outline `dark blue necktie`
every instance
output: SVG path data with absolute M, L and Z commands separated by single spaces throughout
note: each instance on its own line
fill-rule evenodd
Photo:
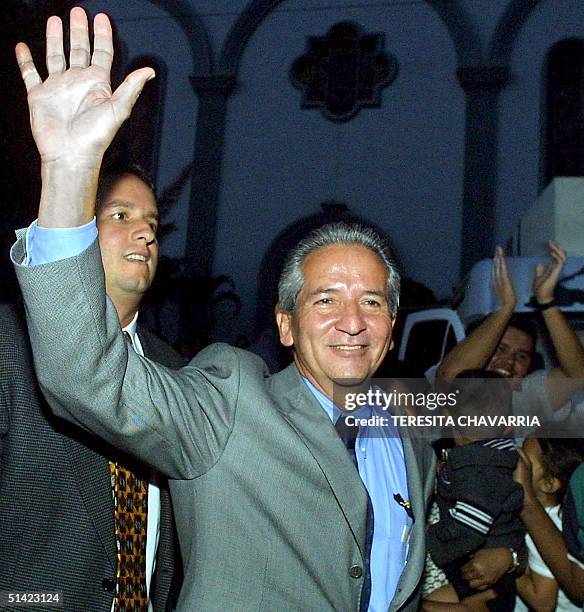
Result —
M 365 574 L 363 587 L 360 602 L 360 612 L 367 612 L 368 608 L 371 590 L 370 555 L 373 536 L 374 520 L 372 502 L 366 489 L 367 499 L 366 536 L 364 561 L 365 567 Z M 355 448 L 356 438 L 359 428 L 354 425 L 350 426 L 346 423 L 346 416 L 341 415 L 336 421 L 335 428 L 340 438 L 343 442 L 352 461 L 358 471 L 358 466 Z

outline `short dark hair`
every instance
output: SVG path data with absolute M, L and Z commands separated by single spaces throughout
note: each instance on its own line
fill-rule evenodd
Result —
M 572 474 L 575 470 L 584 460 L 584 450 L 582 438 L 569 437 L 575 435 L 570 430 L 553 425 L 544 425 L 535 431 L 531 437 L 536 438 L 540 446 L 542 454 L 541 462 L 544 477 L 555 478 L 561 483 L 560 494 L 564 494 Z
M 134 176 L 147 185 L 156 198 L 156 190 L 153 178 L 148 171 L 137 163 L 124 164 L 117 162 L 108 165 L 102 169 L 99 176 L 95 208 L 97 212 L 100 209 L 113 186 L 121 177 L 129 175 Z
M 532 339 L 534 346 L 536 345 L 538 336 L 538 330 L 536 322 L 528 315 L 518 313 L 514 313 L 509 320 L 507 327 L 513 327 L 525 333 Z M 465 331 L 466 335 L 469 335 L 483 323 L 487 319 L 489 315 L 487 315 L 473 321 L 467 325 Z
M 481 414 L 484 407 L 496 407 L 501 415 L 508 416 L 512 409 L 512 390 L 506 378 L 497 372 L 481 369 L 467 369 L 457 374 L 451 385 L 459 391 L 455 407 L 453 411 L 457 414 Z
M 516 313 L 514 313 L 511 318 L 508 324 L 508 327 L 513 327 L 521 331 L 527 335 L 532 339 L 534 346 L 536 345 L 538 336 L 537 323 L 529 316 L 527 316 Z

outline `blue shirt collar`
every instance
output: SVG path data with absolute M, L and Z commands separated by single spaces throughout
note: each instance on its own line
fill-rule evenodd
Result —
M 343 412 L 334 403 L 331 398 L 330 398 L 320 391 L 310 380 L 303 376 L 302 377 L 303 381 L 329 417 L 333 424 L 336 424 L 339 417 Z M 358 416 L 358 417 L 369 416 L 371 412 L 371 408 L 369 406 L 365 406 L 359 409 L 351 411 L 350 414 Z

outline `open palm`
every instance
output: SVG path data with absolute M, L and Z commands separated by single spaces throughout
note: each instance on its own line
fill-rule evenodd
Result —
M 16 48 L 16 56 L 27 91 L 32 131 L 43 163 L 48 163 L 65 158 L 90 161 L 100 159 L 121 125 L 128 116 L 145 82 L 155 75 L 151 68 L 143 68 L 130 74 L 113 94 L 110 85 L 110 73 L 113 56 L 112 30 L 108 17 L 100 13 L 94 19 L 94 46 L 92 56 L 90 50 L 87 18 L 83 9 L 77 7 L 71 10 L 69 68 L 67 68 L 64 51 L 62 21 L 57 17 L 51 17 L 47 23 L 47 63 L 48 77 L 43 83 L 36 69 L 28 46 L 20 42 Z
M 533 293 L 539 303 L 544 304 L 553 300 L 556 288 L 566 261 L 566 252 L 557 242 L 549 240 L 548 244 L 550 251 L 550 263 L 546 266 L 539 264 L 536 266 L 533 283 Z

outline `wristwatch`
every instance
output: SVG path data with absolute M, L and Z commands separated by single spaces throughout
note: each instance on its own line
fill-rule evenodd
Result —
M 510 551 L 512 556 L 512 565 L 510 569 L 509 569 L 507 573 L 512 573 L 517 570 L 520 566 L 521 565 L 518 552 L 514 549 L 513 548 L 509 548 Z

